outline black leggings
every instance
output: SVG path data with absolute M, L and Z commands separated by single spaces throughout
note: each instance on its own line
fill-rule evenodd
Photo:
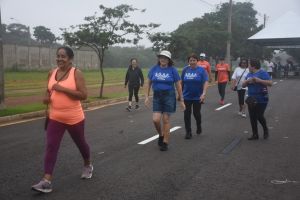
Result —
M 128 88 L 129 94 L 129 101 L 132 101 L 133 94 L 135 97 L 135 101 L 138 102 L 139 102 L 139 99 L 138 94 L 140 86 L 130 86 L 129 84 Z
M 196 121 L 197 129 L 197 130 L 201 130 L 201 105 L 200 100 L 186 100 L 184 101 L 186 108 L 184 112 L 184 117 L 185 127 L 186 131 L 190 133 L 191 131 L 191 112 L 193 108 L 193 114 Z
M 244 89 L 240 89 L 242 90 L 237 90 L 239 105 L 242 106 L 243 106 L 245 101 L 244 99 L 246 90 Z
M 222 83 L 218 83 L 218 90 L 222 101 L 223 99 L 224 101 L 225 95 L 225 91 L 227 83 L 228 82 L 224 82 Z
M 258 120 L 262 126 L 264 131 L 266 131 L 268 130 L 265 117 L 264 118 L 264 113 L 266 109 L 267 105 L 267 103 L 258 103 L 253 107 L 249 107 L 248 105 L 248 108 L 250 119 L 253 135 L 258 135 L 258 131 L 257 122 Z

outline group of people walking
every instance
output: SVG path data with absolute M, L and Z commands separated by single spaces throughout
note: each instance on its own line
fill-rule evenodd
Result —
M 185 138 L 192 139 L 191 118 L 192 112 L 196 122 L 196 134 L 202 134 L 201 117 L 201 107 L 205 100 L 208 87 L 208 84 L 212 79 L 210 66 L 208 62 L 204 60 L 205 54 L 200 54 L 200 59 L 193 53 L 187 57 L 187 64 L 183 69 L 180 75 L 174 65 L 170 51 L 164 50 L 157 55 L 158 59 L 157 64 L 150 69 L 144 85 L 144 79 L 142 71 L 138 66 L 138 62 L 136 58 L 131 59 L 125 78 L 125 87 L 128 87 L 129 97 L 127 110 L 139 109 L 139 89 L 145 85 L 145 104 L 149 109 L 151 104 L 150 100 L 151 88 L 153 92 L 152 105 L 152 118 L 154 126 L 158 134 L 158 146 L 161 151 L 167 151 L 170 137 L 170 118 L 172 114 L 176 112 L 176 103 L 179 102 L 181 108 L 184 113 L 184 121 L 186 133 Z M 48 79 L 48 84 L 44 100 L 45 104 L 49 105 L 48 114 L 49 122 L 46 128 L 46 149 L 44 161 L 44 175 L 41 181 L 31 187 L 32 189 L 39 192 L 47 193 L 52 191 L 52 176 L 60 144 L 65 131 L 67 130 L 81 153 L 83 160 L 83 167 L 81 178 L 88 179 L 92 177 L 93 167 L 90 157 L 90 149 L 85 139 L 84 132 L 85 116 L 79 101 L 87 99 L 87 91 L 83 74 L 80 70 L 74 67 L 72 63 L 74 56 L 72 49 L 68 47 L 61 47 L 57 49 L 56 55 L 57 67 L 49 72 Z M 244 87 L 248 87 L 248 99 L 253 98 L 248 104 L 249 113 L 253 135 L 248 139 L 253 140 L 258 139 L 257 121 L 259 121 L 263 127 L 264 133 L 264 138 L 267 139 L 269 134 L 264 114 L 268 101 L 268 93 L 267 86 L 271 86 L 272 82 L 268 73 L 260 69 L 260 63 L 256 60 L 241 59 L 239 66 L 235 70 L 231 78 L 230 76 L 230 68 L 222 58 L 220 62 L 216 67 L 216 79 L 218 83 L 218 88 L 220 96 L 220 104 L 224 105 L 225 87 L 232 77 L 231 88 L 237 91 L 239 102 L 239 114 L 246 118 L 244 100 L 246 91 Z M 135 106 L 133 107 L 132 99 L 134 95 L 135 99 Z

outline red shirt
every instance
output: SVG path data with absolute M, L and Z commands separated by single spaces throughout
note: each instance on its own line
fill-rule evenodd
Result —
M 222 64 L 220 63 L 216 65 L 216 71 L 218 72 L 218 76 L 217 79 L 218 83 L 222 83 L 230 81 L 229 80 L 228 71 L 230 71 L 230 68 L 228 64 L 226 63 Z

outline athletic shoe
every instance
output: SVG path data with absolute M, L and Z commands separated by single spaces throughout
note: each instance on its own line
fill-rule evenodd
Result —
M 163 143 L 161 147 L 160 145 L 160 151 L 167 151 L 168 149 L 168 144 L 164 142 Z
M 135 109 L 138 110 L 140 108 L 139 105 L 135 105 Z
M 51 182 L 45 179 L 42 179 L 38 184 L 32 186 L 32 188 L 31 186 L 32 190 L 43 193 L 48 193 L 52 192 L 52 186 Z
M 240 115 L 244 118 L 246 118 L 246 113 L 244 112 Z
M 161 146 L 163 145 L 163 141 L 164 137 L 163 136 L 159 136 L 158 141 L 158 146 L 162 147 Z
M 185 136 L 185 139 L 191 139 L 192 137 L 192 133 L 191 132 L 187 132 Z
M 220 100 L 219 103 L 220 105 L 224 105 L 224 100 Z
M 130 106 L 129 106 L 125 109 L 129 112 L 131 112 L 132 107 Z
M 269 135 L 269 133 L 268 129 L 266 130 L 264 130 L 264 134 L 263 137 L 264 139 L 268 139 Z
M 83 179 L 90 179 L 92 176 L 93 169 L 93 165 L 89 164 L 91 165 L 85 166 L 84 166 L 81 177 Z
M 196 132 L 199 136 L 202 132 L 202 127 L 199 127 Z

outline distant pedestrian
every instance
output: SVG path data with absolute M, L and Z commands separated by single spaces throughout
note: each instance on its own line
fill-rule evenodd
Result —
M 205 98 L 208 86 L 208 76 L 203 67 L 197 66 L 198 57 L 194 54 L 191 54 L 188 58 L 188 64 L 190 65 L 185 66 L 182 72 L 181 78 L 182 82 L 183 94 L 184 101 L 186 108 L 184 112 L 184 118 L 186 133 L 185 139 L 191 139 L 192 135 L 191 122 L 191 114 L 193 109 L 193 114 L 196 121 L 197 130 L 196 131 L 197 134 L 201 134 L 202 130 L 201 121 L 201 105 Z
M 48 193 L 52 191 L 52 184 L 51 182 L 54 168 L 57 158 L 59 147 L 65 131 L 67 130 L 80 151 L 83 158 L 84 164 L 81 178 L 87 179 L 92 177 L 93 167 L 90 160 L 90 150 L 84 135 L 85 116 L 81 105 L 80 100 L 85 100 L 87 97 L 87 90 L 82 72 L 73 66 L 72 62 L 74 54 L 71 48 L 67 47 L 61 47 L 57 49 L 56 56 L 57 67 L 49 72 L 48 79 L 48 83 L 46 95 L 44 99 L 44 103 L 49 105 L 49 122 L 46 131 L 46 151 L 44 161 L 44 175 L 41 181 L 37 184 L 32 186 L 33 190 L 44 193 Z
M 159 134 L 158 143 L 161 151 L 167 151 L 169 142 L 170 132 L 170 115 L 176 111 L 176 101 L 175 86 L 180 100 L 180 104 L 183 110 L 186 108 L 183 101 L 182 90 L 180 82 L 180 77 L 177 70 L 173 65 L 173 62 L 171 58 L 171 52 L 164 50 L 158 54 L 158 63 L 149 70 L 148 76 L 146 92 L 145 97 L 145 104 L 149 109 L 150 105 L 149 97 L 151 88 L 152 86 L 153 93 L 153 114 L 152 119 L 157 132 Z
M 275 67 L 273 62 L 269 59 L 268 58 L 265 62 L 266 68 L 266 70 L 271 78 L 273 77 L 273 72 Z
M 239 105 L 239 109 L 238 114 L 245 118 L 246 117 L 245 108 L 245 103 L 244 99 L 245 99 L 246 88 L 243 88 L 242 85 L 243 81 L 244 82 L 246 77 L 249 72 L 248 65 L 248 60 L 244 58 L 242 58 L 239 63 L 239 64 L 238 68 L 237 66 L 231 78 L 231 89 L 237 92 Z
M 206 54 L 204 53 L 200 53 L 200 55 L 199 59 L 197 63 L 197 65 L 205 69 L 207 73 L 209 82 L 213 81 L 212 80 L 211 70 L 211 66 L 209 62 L 205 60 L 206 58 Z
M 218 84 L 218 89 L 220 97 L 219 105 L 224 105 L 225 92 L 227 83 L 229 82 L 231 77 L 230 76 L 230 68 L 229 64 L 225 63 L 225 59 L 222 57 L 221 57 L 218 64 L 216 65 L 215 80 Z
M 269 100 L 269 98 L 267 86 L 272 86 L 272 81 L 269 75 L 266 71 L 262 70 L 259 60 L 255 59 L 250 59 L 249 73 L 246 78 L 242 85 L 244 87 L 248 87 L 248 96 L 246 100 L 248 107 L 250 119 L 252 130 L 252 136 L 248 140 L 255 140 L 259 139 L 257 121 L 259 121 L 263 128 L 264 134 L 264 139 L 267 139 L 269 136 L 269 132 L 264 114 Z
M 132 58 L 130 61 L 130 65 L 128 68 L 125 78 L 125 89 L 128 83 L 128 89 L 129 95 L 128 102 L 128 106 L 126 109 L 127 111 L 131 111 L 132 107 L 132 98 L 134 94 L 135 100 L 135 109 L 139 109 L 139 97 L 138 95 L 140 87 L 143 87 L 144 81 L 144 77 L 142 71 L 138 65 L 137 59 L 136 58 Z

